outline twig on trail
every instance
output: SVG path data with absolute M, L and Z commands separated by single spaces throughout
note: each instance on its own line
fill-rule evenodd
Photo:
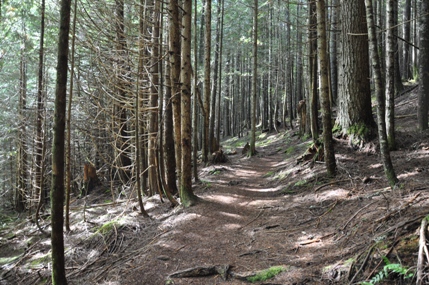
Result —
M 263 250 L 257 249 L 243 253 L 237 256 L 241 257 L 251 255 L 257 254 L 263 252 Z
M 369 249 L 367 254 L 360 267 L 353 277 L 349 283 L 349 285 L 353 284 L 354 280 L 363 269 L 367 262 L 372 251 L 377 244 L 378 243 L 374 243 Z
M 409 88 L 408 88 L 400 93 L 397 97 L 398 98 L 410 92 L 419 86 L 419 84 L 417 84 L 413 86 Z M 406 100 L 403 104 L 409 104 L 408 103 Z M 403 105 L 401 104 L 399 105 L 399 103 L 396 107 L 401 105 Z
M 376 238 L 376 239 L 386 235 L 393 231 L 398 229 L 399 228 L 403 228 L 411 224 L 413 224 L 422 219 L 427 215 L 427 212 L 424 213 L 412 219 L 403 221 L 395 224 L 386 230 L 379 234 Z
M 239 228 L 240 229 L 241 229 L 247 226 L 257 220 L 261 215 L 264 209 L 261 209 L 261 210 L 256 217 L 244 225 Z
M 374 269 L 371 272 L 367 277 L 366 280 L 370 279 L 378 268 L 384 261 L 385 260 L 381 259 Z M 396 240 L 392 245 L 387 253 L 383 255 L 387 257 L 392 251 L 396 245 L 399 241 L 400 240 Z
M 378 201 L 373 201 L 372 203 L 368 204 L 357 211 L 356 212 L 344 225 L 342 228 L 343 231 L 351 221 L 352 220 L 363 210 L 373 204 L 377 202 Z
M 389 187 L 380 188 L 380 189 L 373 190 L 373 193 L 372 193 L 368 195 L 364 197 L 366 198 L 371 198 L 377 196 L 379 196 L 386 192 L 391 192 L 392 190 L 392 189 L 389 185 Z M 376 191 L 378 192 L 375 192 Z
M 301 242 L 297 245 L 301 246 L 311 244 L 316 242 L 320 242 L 325 238 L 329 237 L 336 234 L 334 233 L 336 232 L 331 232 L 333 233 L 330 233 L 319 238 L 306 241 Z
M 186 247 L 187 245 L 186 244 L 180 247 L 175 250 L 176 252 L 176 253 L 180 251 L 182 249 Z
M 321 185 L 313 190 L 315 191 L 313 192 L 316 192 L 325 187 L 328 186 L 336 184 L 343 182 L 349 181 L 351 179 L 344 179 L 342 180 L 337 180 L 329 182 L 325 184 Z
M 333 209 L 337 204 L 338 200 L 336 200 L 330 208 L 321 215 L 318 217 L 318 221 L 316 225 L 317 228 L 320 222 L 322 217 L 326 215 L 328 213 L 332 211 Z
M 424 272 L 423 273 L 425 266 L 426 263 L 424 259 L 424 252 L 427 252 L 426 239 L 426 235 L 427 225 L 428 223 L 426 217 L 422 219 L 420 231 L 419 248 L 418 258 L 417 269 L 417 280 L 416 284 L 419 285 L 423 284 Z M 428 256 L 425 257 L 429 260 Z
M 376 220 L 374 223 L 379 223 L 385 221 L 391 217 L 392 216 L 404 210 L 412 205 L 412 204 L 421 193 L 418 193 L 408 201 L 402 204 L 399 208 L 400 209 L 395 209 L 395 210 L 390 212 L 383 217 Z
M 178 278 L 197 277 L 201 277 L 219 274 L 225 282 L 227 278 L 231 266 L 228 264 L 224 265 L 209 266 L 205 267 L 201 266 L 187 269 L 175 272 L 169 275 L 169 278 Z

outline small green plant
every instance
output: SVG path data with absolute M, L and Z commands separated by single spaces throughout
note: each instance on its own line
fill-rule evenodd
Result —
M 201 182 L 204 186 L 204 188 L 210 188 L 211 187 L 211 183 L 210 182 L 206 180 L 200 179 Z
M 97 228 L 96 233 L 96 234 L 100 234 L 104 235 L 109 233 L 110 232 L 118 225 L 118 221 L 117 220 L 113 220 L 106 223 Z
M 358 124 L 350 126 L 347 132 L 348 132 L 349 135 L 353 135 L 352 134 L 359 136 L 357 137 L 365 137 L 369 134 L 369 130 L 370 131 L 366 125 L 362 123 L 358 123 Z
M 301 186 L 305 186 L 307 184 L 307 180 L 303 179 L 305 180 L 300 180 L 295 183 L 294 186 L 298 186 L 297 187 Z
M 211 175 L 215 175 L 220 174 L 221 171 L 218 169 L 212 169 L 214 170 L 210 170 L 209 173 Z
M 307 141 L 310 137 L 310 135 L 308 134 L 304 134 L 301 138 L 302 141 Z
M 291 195 L 296 193 L 295 191 L 287 188 L 284 188 L 281 192 L 282 194 L 287 195 Z
M 285 151 L 285 154 L 289 154 L 295 151 L 295 147 L 293 146 L 288 147 Z
M 397 263 L 391 264 L 387 257 L 383 257 L 383 259 L 386 265 L 384 266 L 382 270 L 375 275 L 370 281 L 364 281 L 359 283 L 359 284 L 364 285 L 373 285 L 381 282 L 387 278 L 390 273 L 396 273 L 400 275 L 405 279 L 411 278 L 414 276 L 414 272 L 400 264 Z
M 265 177 L 270 177 L 275 175 L 275 171 L 271 171 L 267 172 L 264 176 Z
M 283 266 L 274 266 L 267 269 L 263 270 L 259 272 L 255 275 L 247 278 L 248 281 L 254 283 L 254 282 L 263 281 L 267 280 L 274 277 L 280 273 L 286 270 L 287 269 Z

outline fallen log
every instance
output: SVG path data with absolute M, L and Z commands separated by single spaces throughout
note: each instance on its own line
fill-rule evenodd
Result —
M 180 278 L 199 277 L 203 277 L 220 274 L 219 275 L 223 278 L 222 279 L 226 281 L 229 273 L 230 265 L 226 264 L 226 265 L 205 266 L 201 266 L 190 268 L 172 273 L 172 274 L 168 276 L 171 278 Z

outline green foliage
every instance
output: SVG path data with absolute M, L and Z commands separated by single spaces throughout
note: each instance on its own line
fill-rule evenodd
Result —
M 294 190 L 288 189 L 287 187 L 283 189 L 282 189 L 281 193 L 284 195 L 292 195 L 296 193 Z
M 356 135 L 361 138 L 367 137 L 370 131 L 366 125 L 362 123 L 358 123 L 358 124 L 350 126 L 347 132 L 350 135 Z
M 210 188 L 211 187 L 211 183 L 209 181 L 202 179 L 200 179 L 200 181 L 204 186 L 204 188 Z
M 387 278 L 390 273 L 395 273 L 401 276 L 405 279 L 411 278 L 414 276 L 414 272 L 410 271 L 411 270 L 405 267 L 400 264 L 394 263 L 395 264 L 390 263 L 390 262 L 387 257 L 383 257 L 383 259 L 386 265 L 384 266 L 382 270 L 375 275 L 369 282 L 365 281 L 364 281 L 358 284 L 365 285 L 373 285 L 381 282 Z
M 20 253 L 14 256 L 6 257 L 0 257 L 0 266 L 2 266 L 13 262 L 19 259 L 22 255 L 22 253 Z
M 35 268 L 35 269 L 47 264 L 48 263 L 51 261 L 51 256 L 50 254 L 46 254 L 42 256 L 32 260 L 30 263 L 30 268 Z
M 118 224 L 119 223 L 118 220 L 114 220 L 106 223 L 97 228 L 95 234 L 98 234 L 105 235 L 111 232 Z
M 264 176 L 265 177 L 270 177 L 275 175 L 275 171 L 271 171 L 267 172 Z
M 274 266 L 262 271 L 261 271 L 255 275 L 247 278 L 248 281 L 254 283 L 254 282 L 263 281 L 270 279 L 274 277 L 280 273 L 286 270 L 284 266 Z
M 305 180 L 300 180 L 295 183 L 294 186 L 299 187 L 301 186 L 305 186 L 307 184 L 307 180 L 303 179 Z
M 287 154 L 289 154 L 294 152 L 295 151 L 295 147 L 293 146 L 291 146 L 289 147 L 285 150 L 286 155 Z
M 301 138 L 302 141 L 306 141 L 312 137 L 308 134 L 304 134 Z
M 210 170 L 209 173 L 211 175 L 216 175 L 221 173 L 222 172 L 218 169 L 212 169 L 214 170 Z
M 333 135 L 334 134 L 336 134 L 342 131 L 340 130 L 342 129 L 340 125 L 338 124 L 334 124 L 334 126 L 332 130 Z

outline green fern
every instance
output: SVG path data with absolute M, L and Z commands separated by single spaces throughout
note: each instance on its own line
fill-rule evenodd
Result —
M 389 274 L 393 272 L 403 276 L 404 279 L 412 278 L 414 276 L 414 272 L 411 271 L 407 268 L 397 263 L 392 264 L 388 259 L 387 257 L 383 257 L 383 259 L 386 265 L 384 266 L 382 270 L 375 275 L 369 282 L 365 281 L 364 281 L 358 284 L 365 285 L 373 285 L 378 283 L 382 281 L 387 278 Z

